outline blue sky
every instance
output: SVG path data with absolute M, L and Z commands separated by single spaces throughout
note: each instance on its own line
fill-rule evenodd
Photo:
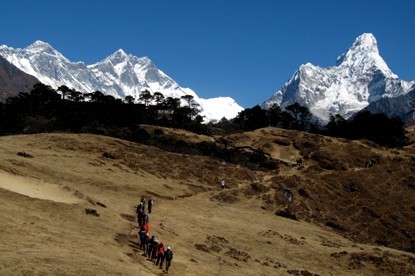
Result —
M 404 80 L 415 80 L 415 0 L 299 0 L 295 1 L 263 0 L 144 0 L 74 0 L 70 1 L 46 0 L 7 0 L 2 2 L 0 9 L 0 43 L 16 48 L 24 48 L 38 39 L 47 42 L 71 61 L 83 61 L 87 64 L 95 63 L 121 48 L 128 53 L 141 57 L 146 55 L 163 71 L 184 87 L 190 87 L 202 98 L 229 96 L 233 98 L 243 107 L 251 107 L 266 100 L 288 80 L 300 65 L 309 62 L 322 67 L 334 65 L 336 58 L 350 47 L 357 36 L 369 32 L 374 34 L 378 42 L 380 53 L 392 71 Z

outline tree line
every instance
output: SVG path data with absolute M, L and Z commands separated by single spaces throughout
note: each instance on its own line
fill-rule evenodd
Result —
M 270 126 L 298 130 L 351 139 L 367 139 L 385 146 L 401 146 L 406 144 L 404 122 L 398 118 L 390 118 L 384 114 L 372 114 L 367 111 L 358 113 L 348 121 L 339 115 L 332 115 L 327 125 L 323 126 L 314 119 L 308 108 L 296 103 L 286 106 L 283 111 L 277 104 L 268 109 L 263 109 L 258 105 L 241 111 L 234 119 L 228 120 L 224 118 L 216 123 L 203 124 L 203 118 L 199 113 L 198 105 L 190 94 L 180 98 L 166 97 L 160 92 L 152 93 L 145 89 L 136 100 L 133 96 L 127 96 L 122 100 L 98 91 L 90 93 L 82 93 L 63 85 L 56 89 L 38 82 L 29 93 L 20 93 L 16 96 L 8 98 L 5 103 L 0 103 L 0 135 L 48 132 L 57 132 L 92 133 L 106 135 L 136 141 L 143 132 L 139 127 L 140 124 L 150 124 L 168 127 L 186 129 L 201 134 L 213 134 L 218 131 L 225 133 L 248 131 Z
M 147 90 L 143 91 L 137 100 L 130 96 L 126 96 L 124 100 L 116 98 L 110 95 L 106 95 L 99 91 L 88 93 L 82 93 L 66 86 L 61 86 L 55 90 L 50 86 L 39 83 L 34 85 L 29 93 L 20 93 L 14 97 L 9 97 L 5 103 L 0 104 L 0 135 L 59 131 L 68 132 L 87 132 L 115 136 L 123 138 L 129 138 L 140 124 L 151 124 L 195 130 L 203 127 L 202 123 L 203 119 L 198 113 L 197 105 L 190 94 L 180 98 L 166 97 L 159 92 L 152 93 Z M 181 105 L 182 100 L 188 104 Z
M 318 121 L 314 119 L 308 108 L 295 103 L 285 107 L 284 111 L 276 104 L 266 110 L 257 105 L 252 108 L 248 108 L 239 113 L 237 117 L 231 121 L 223 119 L 217 124 L 223 128 L 236 129 L 247 131 L 270 126 L 305 131 L 335 137 L 351 139 L 365 139 L 370 140 L 382 146 L 394 147 L 406 145 L 408 142 L 406 135 L 404 121 L 399 117 L 389 118 L 385 113 L 373 114 L 368 111 L 363 111 L 359 112 L 347 120 L 338 114 L 330 116 L 329 122 L 325 125 L 321 125 Z

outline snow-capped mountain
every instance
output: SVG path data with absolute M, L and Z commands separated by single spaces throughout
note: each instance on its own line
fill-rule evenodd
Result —
M 389 69 L 385 62 L 379 54 L 376 38 L 370 33 L 365 33 L 358 37 L 349 49 L 349 50 L 337 58 L 336 66 L 325 68 L 318 67 L 308 63 L 300 66 L 290 80 L 286 83 L 269 99 L 262 104 L 262 108 L 268 108 L 276 103 L 282 107 L 289 105 L 296 102 L 304 106 L 308 107 L 311 113 L 324 122 L 329 120 L 330 115 L 339 114 L 346 118 L 363 109 L 370 103 L 385 97 L 391 98 L 406 94 L 411 88 L 414 82 L 407 82 L 400 79 Z
M 60 85 L 65 85 L 78 91 L 85 93 L 100 91 L 108 95 L 123 99 L 127 96 L 131 96 L 138 100 L 142 90 L 148 90 L 153 93 L 160 92 L 166 97 L 172 97 L 179 98 L 186 95 L 191 95 L 196 103 L 200 105 L 201 116 L 205 116 L 205 123 L 214 120 L 219 120 L 224 117 L 229 119 L 235 117 L 243 108 L 230 98 L 223 98 L 205 99 L 199 98 L 195 92 L 189 88 L 182 88 L 176 82 L 155 66 L 148 57 L 137 57 L 126 53 L 121 49 L 95 64 L 87 65 L 82 62 L 71 62 L 47 43 L 41 41 L 37 41 L 24 49 L 18 48 L 14 49 L 5 45 L 0 46 L 0 55 L 24 72 L 33 76 L 43 83 L 57 89 Z

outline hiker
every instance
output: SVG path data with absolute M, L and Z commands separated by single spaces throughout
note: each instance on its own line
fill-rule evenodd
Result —
M 300 156 L 296 161 L 297 168 L 298 166 L 299 168 L 302 164 L 302 159 Z
M 165 250 L 164 256 L 166 263 L 166 269 L 167 273 L 171 264 L 171 262 L 173 258 L 173 252 L 171 250 L 170 246 L 168 246 L 166 252 Z
M 160 266 L 158 267 L 162 268 L 163 263 L 164 259 L 164 253 L 165 251 L 163 242 L 160 242 L 158 246 L 156 254 L 157 254 L 156 266 L 158 266 L 160 262 Z
M 223 190 L 225 186 L 225 182 L 223 179 L 220 184 L 220 185 Z
M 147 253 L 149 249 L 149 243 L 150 239 L 149 234 L 147 231 L 146 236 L 144 239 L 144 249 L 143 256 L 147 256 Z
M 150 232 L 150 228 L 148 224 L 149 223 L 144 223 L 142 224 L 140 229 L 143 230 L 143 229 L 147 231 L 148 234 Z
M 146 229 L 141 229 L 139 233 L 140 247 L 140 249 L 144 249 L 145 240 L 148 233 Z
M 148 214 L 147 214 L 144 212 L 143 211 L 142 218 L 142 224 L 147 224 L 149 222 L 149 218 Z
M 151 197 L 148 201 L 148 213 L 150 214 L 152 210 L 153 200 Z
M 142 216 L 143 212 L 142 205 L 140 204 L 136 207 L 137 218 L 139 229 L 141 226 Z
M 156 239 L 154 235 L 152 236 L 151 237 L 148 242 L 148 246 L 147 255 L 150 260 L 152 255 L 152 254 L 155 247 L 155 243 L 154 243 Z
M 157 256 L 157 254 L 159 243 L 157 239 L 158 238 L 154 238 L 153 243 L 153 248 L 151 256 L 151 259 L 154 263 Z
M 144 211 L 143 213 L 142 211 L 141 216 L 139 220 L 139 227 L 140 229 L 142 225 L 147 224 L 148 224 L 149 220 L 149 218 L 148 213 L 147 215 Z
M 145 196 L 142 196 L 140 202 L 141 206 L 142 204 L 143 210 L 144 212 L 145 210 L 145 206 L 146 200 Z
M 366 168 L 372 168 L 373 167 L 373 163 L 371 159 L 369 159 L 366 164 Z

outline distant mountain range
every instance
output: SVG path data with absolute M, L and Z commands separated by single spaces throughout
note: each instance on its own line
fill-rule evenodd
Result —
M 0 102 L 4 102 L 8 97 L 15 96 L 20 92 L 29 92 L 33 86 L 35 84 L 39 82 L 36 78 L 30 75 L 25 73 L 10 63 L 5 59 L 0 56 Z
M 363 109 L 370 104 L 382 99 L 390 99 L 405 95 L 414 87 L 415 82 L 409 82 L 399 79 L 388 67 L 385 62 L 379 54 L 376 38 L 370 33 L 365 33 L 358 37 L 349 49 L 343 54 L 337 58 L 336 66 L 325 68 L 318 67 L 308 63 L 300 66 L 288 82 L 283 85 L 273 96 L 262 104 L 262 107 L 267 108 L 275 104 L 284 107 L 293 103 L 297 102 L 302 105 L 308 107 L 311 113 L 322 121 L 327 122 L 331 115 L 339 114 L 346 118 Z M 383 111 L 389 115 L 391 111 L 384 109 Z M 395 103 L 399 106 L 399 100 Z M 406 98 L 398 98 L 403 100 Z
M 126 53 L 121 49 L 95 64 L 87 65 L 82 62 L 71 62 L 47 43 L 41 41 L 37 41 L 23 49 L 15 49 L 4 45 L 0 46 L 0 55 L 22 71 L 37 78 L 41 82 L 54 88 L 64 85 L 84 93 L 99 91 L 112 96 L 123 99 L 127 96 L 132 96 L 138 100 L 143 90 L 148 90 L 152 93 L 160 92 L 166 97 L 172 97 L 179 98 L 186 95 L 192 95 L 195 102 L 199 104 L 200 115 L 205 116 L 205 121 L 218 120 L 224 117 L 231 119 L 244 109 L 229 97 L 223 97 L 208 99 L 199 98 L 197 94 L 189 88 L 182 88 L 171 78 L 155 66 L 153 62 L 147 57 L 137 57 Z
M 84 93 L 97 91 L 123 99 L 127 96 L 133 96 L 137 101 L 142 91 L 160 92 L 166 97 L 174 97 L 178 98 L 190 94 L 199 105 L 200 114 L 205 117 L 205 122 L 217 121 L 224 117 L 231 119 L 244 109 L 229 97 L 221 97 L 210 99 L 202 99 L 191 89 L 182 87 L 154 65 L 148 57 L 137 57 L 126 53 L 121 49 L 97 63 L 88 66 L 82 62 L 71 62 L 47 43 L 38 40 L 27 47 L 14 49 L 5 45 L 0 46 L 0 70 L 0 101 L 4 101 L 7 96 L 14 95 L 21 91 L 27 91 L 37 80 L 54 88 L 64 85 Z M 414 106 L 413 93 L 407 94 L 415 89 L 415 83 L 402 80 L 390 70 L 380 55 L 375 37 L 368 32 L 358 37 L 347 51 L 338 57 L 336 65 L 328 68 L 322 68 L 309 63 L 301 65 L 291 78 L 267 100 L 260 105 L 264 108 L 268 108 L 274 104 L 284 107 L 296 102 L 307 107 L 313 115 L 324 123 L 328 121 L 331 115 L 339 114 L 346 118 L 365 108 L 375 113 L 382 112 L 392 116 L 399 116 L 406 119 Z M 18 73 L 19 69 L 24 72 Z

